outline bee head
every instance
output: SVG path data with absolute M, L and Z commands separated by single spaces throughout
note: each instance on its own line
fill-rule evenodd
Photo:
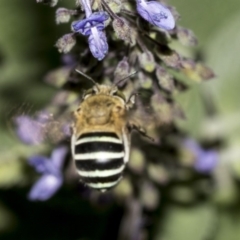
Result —
M 90 96 L 99 94 L 103 94 L 113 96 L 115 96 L 121 99 L 126 103 L 126 98 L 124 94 L 118 89 L 118 85 L 125 80 L 129 78 L 137 73 L 137 71 L 136 71 L 121 79 L 118 82 L 111 86 L 101 85 L 100 85 L 93 80 L 93 79 L 82 72 L 80 70 L 76 69 L 76 73 L 77 72 L 82 75 L 87 79 L 91 81 L 94 85 L 91 89 L 87 90 L 83 95 L 83 99 L 85 99 Z

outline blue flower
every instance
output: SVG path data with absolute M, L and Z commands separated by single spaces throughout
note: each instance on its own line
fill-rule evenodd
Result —
M 85 36 L 88 36 L 88 41 L 90 50 L 95 58 L 96 58 L 100 61 L 104 58 L 108 51 L 108 45 L 106 37 L 104 32 L 103 31 L 105 26 L 104 25 L 104 21 L 106 21 L 109 17 L 107 13 L 103 11 L 96 12 L 92 13 L 91 5 L 90 4 L 89 0 L 82 0 L 82 3 L 86 14 L 86 18 L 82 20 L 76 21 L 72 23 L 72 31 L 80 33 Z
M 17 116 L 14 120 L 14 121 L 17 126 L 16 132 L 18 136 L 24 143 L 32 145 L 41 143 L 44 139 L 43 126 L 40 119 L 34 119 L 29 116 L 25 115 L 20 115 L 22 116 Z
M 76 32 L 80 33 L 85 36 L 89 36 L 91 33 L 91 28 L 95 27 L 100 31 L 102 31 L 104 28 L 104 21 L 106 21 L 109 17 L 107 13 L 103 11 L 99 12 L 95 12 L 91 14 L 88 18 L 81 20 L 72 22 L 72 28 L 74 32 Z
M 218 153 L 214 150 L 205 150 L 207 151 L 202 151 L 200 155 L 198 156 L 197 161 L 196 161 L 194 166 L 195 170 L 201 173 L 208 173 L 215 169 L 216 165 L 217 165 L 218 159 L 219 158 Z
M 89 47 L 94 57 L 98 59 L 99 61 L 103 59 L 107 53 L 108 51 L 108 46 L 106 36 L 104 32 L 102 31 L 100 31 L 96 28 L 92 28 L 92 33 L 89 37 L 88 39 Z
M 203 149 L 199 146 L 197 142 L 191 139 L 189 139 L 184 142 L 184 146 L 193 154 L 195 159 L 194 166 L 195 170 L 201 173 L 209 173 L 214 170 L 218 162 L 219 157 L 217 151 L 213 150 L 207 150 Z
M 51 157 L 49 158 L 48 158 L 44 156 L 39 156 L 39 155 L 31 157 L 29 160 L 29 164 L 34 167 L 37 172 L 42 174 L 42 175 L 38 181 L 33 185 L 27 197 L 31 200 L 36 200 L 43 201 L 47 200 L 52 197 L 61 186 L 63 182 L 63 176 L 61 171 L 64 160 L 67 153 L 67 147 L 63 146 L 60 147 L 55 149 L 52 153 Z
M 141 16 L 143 18 L 147 21 L 156 26 L 162 28 L 166 30 L 172 30 L 175 26 L 175 20 L 170 10 L 164 6 L 160 3 L 156 1 L 150 1 L 148 2 L 144 0 L 137 0 L 137 10 L 138 12 Z

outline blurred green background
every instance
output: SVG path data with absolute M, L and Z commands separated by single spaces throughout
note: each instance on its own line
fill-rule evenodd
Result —
M 55 26 L 55 9 L 37 3 L 33 0 L 0 0 L 0 7 L 0 121 L 0 235 L 1 239 L 79 239 L 74 232 L 74 228 L 81 228 L 81 221 L 93 217 L 98 224 L 95 228 L 96 232 L 90 234 L 91 230 L 84 226 L 82 231 L 91 235 L 91 239 L 101 239 L 105 236 L 101 227 L 107 225 L 106 221 L 117 208 L 107 210 L 103 214 L 94 212 L 84 213 L 79 221 L 78 214 L 70 205 L 77 200 L 82 205 L 81 209 L 89 204 L 70 195 L 72 199 L 66 198 L 66 193 L 61 193 L 66 199 L 66 206 L 61 216 L 56 212 L 62 207 L 56 200 L 52 200 L 48 203 L 30 203 L 24 197 L 27 192 L 21 188 L 27 186 L 21 159 L 35 152 L 34 147 L 26 147 L 14 136 L 11 121 L 14 114 L 25 112 L 33 112 L 46 104 L 56 90 L 45 84 L 42 80 L 45 74 L 50 70 L 59 65 L 61 56 L 53 46 L 58 38 L 69 31 L 69 25 Z M 187 117 L 186 121 L 178 122 L 179 126 L 193 136 L 200 139 L 213 139 L 217 136 L 223 138 L 226 145 L 225 160 L 234 161 L 233 173 L 237 180 L 235 184 L 224 170 L 220 175 L 227 179 L 223 184 L 224 191 L 220 193 L 219 201 L 212 199 L 186 207 L 175 203 L 167 204 L 157 227 L 153 238 L 157 240 L 203 240 L 207 239 L 226 240 L 240 240 L 240 213 L 238 193 L 236 189 L 240 175 L 240 93 L 240 53 L 240 0 L 200 0 L 171 0 L 170 4 L 176 7 L 181 16 L 179 24 L 193 30 L 199 41 L 198 47 L 191 49 L 180 49 L 184 54 L 192 56 L 196 55 L 213 69 L 216 74 L 216 78 L 208 82 L 193 85 L 189 91 L 178 96 L 178 100 L 184 109 Z M 36 220 L 41 211 L 49 212 L 56 217 L 49 218 L 48 227 L 44 223 L 44 219 Z M 60 5 L 74 8 L 75 1 L 61 0 Z M 46 230 L 50 229 L 57 234 L 44 235 L 41 228 L 42 224 Z M 207 113 L 206 103 L 214 108 L 214 113 L 211 117 Z M 62 228 L 67 228 L 71 225 L 69 232 L 61 230 L 61 238 L 56 232 Z M 72 213 L 75 215 L 68 223 L 66 219 Z M 61 225 L 54 225 L 54 221 L 60 221 Z M 91 220 L 85 221 L 92 226 Z M 98 238 L 99 234 L 103 237 Z

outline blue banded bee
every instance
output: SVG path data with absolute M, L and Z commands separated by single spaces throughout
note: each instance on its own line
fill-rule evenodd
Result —
M 127 101 L 124 94 L 118 89 L 117 84 L 110 86 L 97 84 L 91 77 L 90 80 L 94 82 L 94 86 L 83 94 L 82 101 L 77 109 L 74 113 L 74 123 L 72 128 L 73 132 L 71 140 L 71 145 L 72 155 L 75 162 L 76 169 L 80 177 L 80 180 L 90 188 L 97 189 L 103 192 L 115 186 L 121 180 L 123 172 L 129 159 L 130 149 L 130 134 L 132 129 L 135 129 L 145 136 L 147 136 L 142 128 L 134 122 L 128 120 L 128 113 L 135 103 L 135 94 L 131 95 Z M 77 70 L 76 71 L 89 79 L 89 77 Z

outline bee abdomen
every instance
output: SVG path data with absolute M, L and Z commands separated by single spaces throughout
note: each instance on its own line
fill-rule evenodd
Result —
M 90 133 L 81 135 L 78 139 L 75 144 L 75 160 L 77 171 L 80 176 L 82 181 L 90 187 L 101 190 L 102 191 L 110 188 L 116 185 L 120 180 L 122 176 L 123 171 L 125 167 L 124 160 L 124 155 L 125 155 L 123 143 L 118 137 L 115 133 L 103 132 L 98 132 L 96 133 Z

